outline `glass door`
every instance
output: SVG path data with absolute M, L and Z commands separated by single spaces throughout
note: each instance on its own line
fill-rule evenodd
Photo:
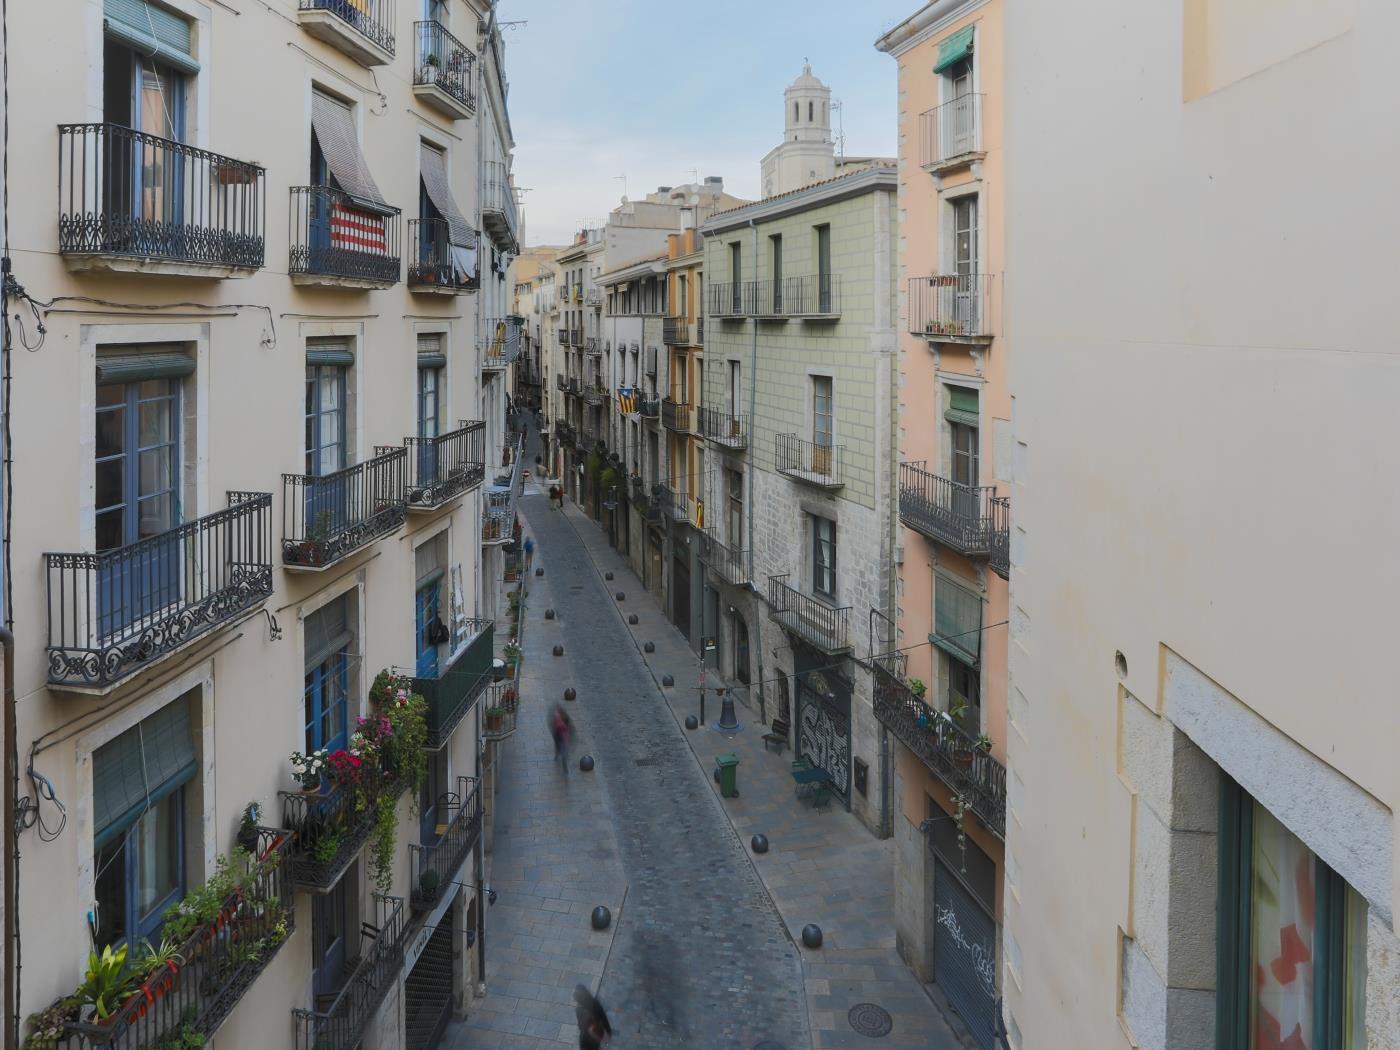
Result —
M 306 377 L 305 433 L 306 439 L 305 466 L 307 478 L 306 495 L 306 539 L 324 541 L 342 529 L 348 520 L 350 509 L 349 479 L 337 473 L 346 466 L 345 439 L 345 368 L 334 365 L 308 365 Z
M 954 270 L 956 278 L 952 316 L 959 334 L 977 334 L 978 256 L 978 201 L 976 195 L 958 199 L 953 205 L 954 233 Z

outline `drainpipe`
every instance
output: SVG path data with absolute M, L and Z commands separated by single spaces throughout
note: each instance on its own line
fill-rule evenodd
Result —
M 746 472 L 746 503 L 748 534 L 747 573 L 750 588 L 758 593 L 754 575 L 754 459 L 751 455 L 749 468 Z M 756 394 L 758 339 L 757 320 L 751 320 L 751 346 L 749 376 L 750 440 L 753 440 L 756 411 Z M 755 623 L 755 635 L 759 640 L 759 695 L 761 719 L 766 722 L 765 681 L 763 672 L 761 631 L 756 629 L 760 626 Z M 755 273 L 757 265 L 758 249 L 756 222 L 751 218 L 748 224 L 750 229 Z
M 4 1050 L 16 1050 L 18 1044 L 20 1012 L 17 990 L 18 898 L 17 879 L 18 830 L 16 824 L 18 772 L 14 658 L 14 635 L 8 627 L 0 626 L 0 645 L 3 649 L 4 669 L 4 763 L 3 806 L 4 842 L 3 875 L 5 888 L 4 917 Z

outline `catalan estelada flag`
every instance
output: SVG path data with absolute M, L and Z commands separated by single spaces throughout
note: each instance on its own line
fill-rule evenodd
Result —
M 637 399 L 635 388 L 628 386 L 622 386 L 617 389 L 617 397 L 619 412 L 626 414 L 635 413 L 637 409 Z

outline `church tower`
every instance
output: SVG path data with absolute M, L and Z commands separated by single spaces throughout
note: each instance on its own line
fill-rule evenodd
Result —
M 804 64 L 802 72 L 786 89 L 784 95 L 784 141 L 761 161 L 761 185 L 764 198 L 784 193 L 833 177 L 835 170 L 834 145 L 831 134 L 831 90 L 813 75 L 809 64 Z

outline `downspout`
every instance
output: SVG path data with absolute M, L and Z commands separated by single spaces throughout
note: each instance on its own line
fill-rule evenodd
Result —
M 18 830 L 16 824 L 18 771 L 14 660 L 14 635 L 8 627 L 0 626 L 0 645 L 3 649 L 4 669 L 4 765 L 3 806 L 4 840 L 3 876 L 5 888 L 4 947 L 4 1050 L 17 1050 L 20 1016 L 17 988 L 18 898 L 17 876 Z
M 755 471 L 754 458 L 750 457 L 749 468 L 746 472 L 746 494 L 745 499 L 748 531 L 747 574 L 750 588 L 758 593 L 754 578 L 754 477 Z M 751 334 L 751 344 L 749 378 L 749 423 L 751 439 L 756 419 L 756 394 L 758 339 L 757 319 L 750 322 Z M 754 633 L 759 640 L 759 696 L 761 720 L 766 723 L 765 680 L 763 666 L 761 630 Z M 755 274 L 757 269 L 758 247 L 756 223 L 751 217 L 748 223 L 751 233 L 751 241 Z

